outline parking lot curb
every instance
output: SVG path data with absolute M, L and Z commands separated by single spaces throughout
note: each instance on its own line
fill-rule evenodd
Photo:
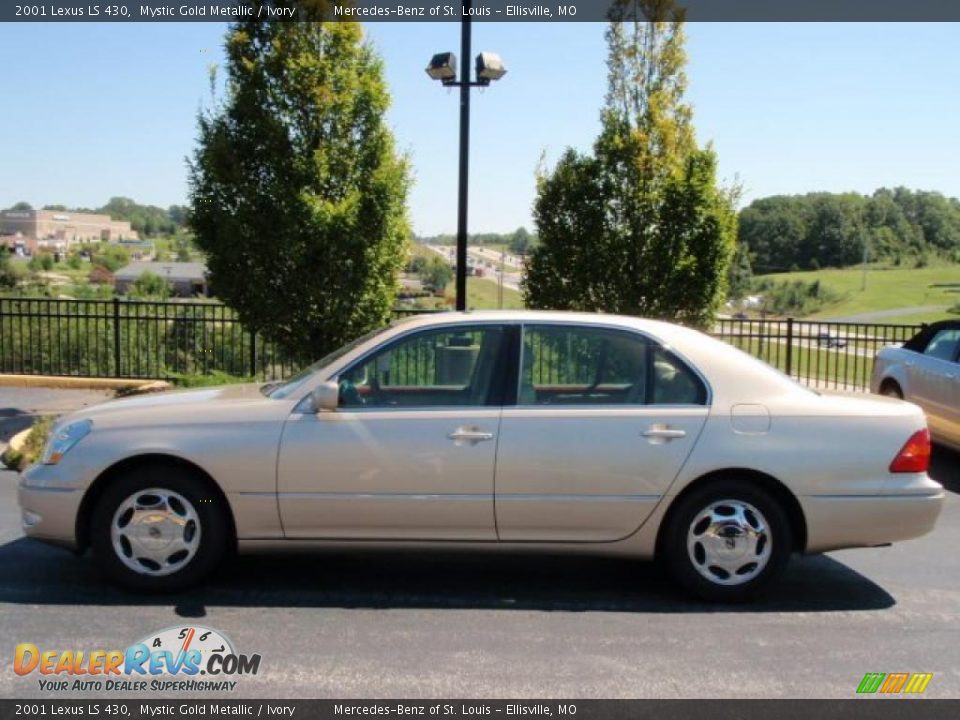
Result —
M 173 386 L 165 381 L 121 378 L 103 378 L 26 375 L 0 374 L 0 387 L 39 387 L 59 389 L 73 389 L 116 390 L 148 387 L 152 390 L 168 389 Z

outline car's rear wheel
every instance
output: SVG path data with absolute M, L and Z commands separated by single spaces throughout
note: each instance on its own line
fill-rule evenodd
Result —
M 791 534 L 787 515 L 773 496 L 753 483 L 735 480 L 719 480 L 698 488 L 680 499 L 670 513 L 661 547 L 670 572 L 681 586 L 703 599 L 719 602 L 740 602 L 752 599 L 768 588 L 782 573 L 791 553 Z
M 111 580 L 131 590 L 162 592 L 179 590 L 197 583 L 215 567 L 229 547 L 229 524 L 221 500 L 208 491 L 202 479 L 183 468 L 157 466 L 137 469 L 117 478 L 106 490 L 95 506 L 92 518 L 92 547 L 101 570 Z

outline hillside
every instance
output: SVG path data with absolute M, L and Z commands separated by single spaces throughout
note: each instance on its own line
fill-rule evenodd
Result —
M 941 263 L 927 267 L 907 269 L 873 264 L 867 273 L 866 290 L 862 290 L 863 268 L 830 269 L 815 271 L 769 274 L 759 278 L 782 282 L 802 281 L 807 284 L 819 281 L 826 288 L 836 294 L 838 299 L 809 316 L 818 319 L 853 318 L 869 322 L 903 324 L 928 322 L 960 315 L 948 313 L 948 308 L 960 304 L 960 265 Z

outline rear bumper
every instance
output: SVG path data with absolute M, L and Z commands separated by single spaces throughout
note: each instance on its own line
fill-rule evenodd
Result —
M 941 490 L 928 494 L 852 496 L 808 496 L 799 498 L 807 523 L 807 553 L 817 553 L 844 548 L 877 546 L 919 537 L 931 532 L 941 511 L 945 495 Z

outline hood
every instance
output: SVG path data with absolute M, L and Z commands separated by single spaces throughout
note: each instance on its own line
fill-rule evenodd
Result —
M 246 384 L 230 385 L 147 394 L 113 400 L 85 408 L 70 415 L 65 421 L 89 417 L 96 423 L 121 418 L 143 420 L 148 417 L 169 420 L 173 419 L 186 421 L 195 420 L 201 421 L 212 409 L 217 408 L 218 414 L 224 410 L 235 412 L 238 406 L 248 406 L 254 403 L 272 402 L 261 393 L 259 384 Z

